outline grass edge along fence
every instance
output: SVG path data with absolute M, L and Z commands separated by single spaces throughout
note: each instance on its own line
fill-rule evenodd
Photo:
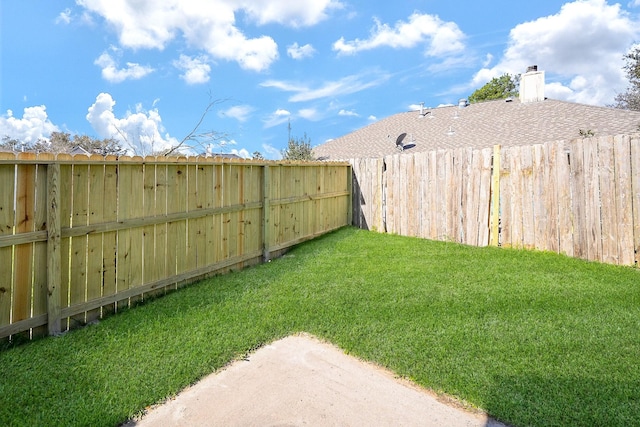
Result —
M 353 169 L 353 225 L 366 229 L 409 236 L 481 246 L 489 245 L 552 251 L 573 257 L 619 265 L 638 265 L 640 261 L 640 133 L 559 141 L 527 146 L 490 147 L 483 149 L 462 148 L 399 154 L 382 158 L 350 159 Z
M 0 339 L 18 334 L 28 337 L 54 334 L 86 324 L 143 299 L 220 272 L 266 261 L 294 245 L 351 223 L 351 168 L 348 163 L 306 162 L 272 162 L 214 158 L 114 157 L 20 153 L 0 153 Z

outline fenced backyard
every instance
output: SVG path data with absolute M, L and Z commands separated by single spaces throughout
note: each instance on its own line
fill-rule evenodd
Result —
M 442 150 L 411 154 L 407 152 L 385 158 L 352 160 L 354 185 L 353 224 L 362 228 L 436 240 L 451 241 L 477 246 L 491 245 L 552 251 L 584 259 L 622 265 L 637 265 L 640 255 L 640 134 L 553 142 L 530 146 L 495 147 L 479 150 L 469 149 Z
M 216 273 L 261 262 L 279 254 L 289 247 L 351 223 L 350 166 L 346 163 L 295 163 L 257 162 L 210 158 L 112 158 L 20 153 L 0 153 L 0 322 L 0 338 L 18 334 L 33 336 L 58 333 L 93 321 L 150 295 L 155 295 Z

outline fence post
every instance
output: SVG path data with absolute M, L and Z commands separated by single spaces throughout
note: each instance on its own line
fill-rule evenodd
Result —
M 60 302 L 61 270 L 61 251 L 60 242 L 61 238 L 60 221 L 60 200 L 59 193 L 60 163 L 54 162 L 47 165 L 47 278 L 47 295 L 48 329 L 49 335 L 56 335 L 60 333 L 60 313 L 61 315 Z
M 355 178 L 353 174 L 353 166 L 350 164 L 347 168 L 347 190 L 349 193 L 348 203 L 347 224 L 351 226 L 353 223 L 353 181 Z
M 263 262 L 268 262 L 270 258 L 269 243 L 269 232 L 270 228 L 269 219 L 270 215 L 269 196 L 269 185 L 270 175 L 269 166 L 266 164 L 264 164 L 263 169 L 263 201 L 262 205 L 263 209 L 262 232 L 262 236 L 263 242 L 262 241 L 263 255 Z
M 501 145 L 494 145 L 492 169 L 491 200 L 490 240 L 490 246 L 498 246 L 499 242 L 499 231 L 500 209 L 500 169 Z

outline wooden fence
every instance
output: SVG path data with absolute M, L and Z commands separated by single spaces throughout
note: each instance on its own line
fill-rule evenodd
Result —
M 222 271 L 257 263 L 280 253 L 290 246 L 351 223 L 351 171 L 348 163 L 288 163 L 235 161 L 206 158 L 112 158 L 57 155 L 43 155 L 0 153 L 0 338 L 21 333 L 31 335 L 54 334 L 94 320 L 138 300 Z
M 480 150 L 466 149 L 443 150 L 411 154 L 405 153 L 378 159 L 357 159 L 351 161 L 354 173 L 353 221 L 359 227 L 404 235 L 480 246 L 492 244 L 520 248 L 547 250 L 585 259 L 623 265 L 637 265 L 640 258 L 640 134 L 554 142 L 530 146 L 494 147 Z

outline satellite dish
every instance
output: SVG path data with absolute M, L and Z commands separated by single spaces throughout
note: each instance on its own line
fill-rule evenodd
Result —
M 397 138 L 395 143 L 396 147 L 399 151 L 403 151 L 404 150 L 404 146 L 403 141 L 407 135 L 405 131 L 405 133 L 400 134 Z

